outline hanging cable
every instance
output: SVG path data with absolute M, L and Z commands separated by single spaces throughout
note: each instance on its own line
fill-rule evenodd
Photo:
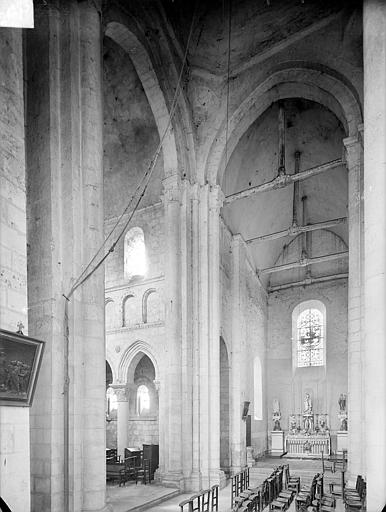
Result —
M 181 90 L 181 86 L 182 78 L 185 67 L 196 15 L 196 3 L 191 22 L 188 38 L 174 96 L 172 102 L 168 122 L 154 155 L 146 172 L 139 182 L 134 193 L 129 202 L 116 222 L 108 235 L 98 250 L 72 286 L 68 293 L 63 296 L 68 300 L 79 286 L 80 286 L 102 265 L 109 255 L 114 251 L 117 244 L 124 234 L 138 207 L 147 189 L 150 179 L 152 175 L 160 153 L 162 149 L 163 143 L 166 137 L 176 110 L 179 94 Z M 124 216 L 131 207 L 134 202 L 134 206 L 128 219 L 117 237 L 109 249 L 90 271 L 89 270 L 96 259 L 116 230 Z M 142 187 L 143 191 L 139 194 Z M 136 201 L 137 193 L 139 196 Z
M 227 165 L 228 159 L 228 141 L 229 119 L 229 107 L 230 85 L 230 63 L 231 41 L 231 26 L 232 0 L 228 0 L 228 38 L 227 61 L 227 85 L 226 108 L 226 125 L 225 148 L 225 165 Z

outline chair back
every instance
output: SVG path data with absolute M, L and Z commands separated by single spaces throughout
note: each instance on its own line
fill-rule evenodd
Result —
M 211 511 L 218 511 L 218 499 L 219 485 L 215 485 L 211 487 Z

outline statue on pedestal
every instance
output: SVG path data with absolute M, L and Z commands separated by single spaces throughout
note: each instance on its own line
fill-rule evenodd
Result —
M 281 417 L 280 407 L 279 400 L 275 398 L 273 401 L 273 411 L 272 420 L 274 421 L 274 425 L 273 430 L 276 431 L 281 431 L 280 421 Z
M 346 394 L 341 393 L 338 401 L 339 409 L 338 417 L 340 421 L 341 425 L 340 426 L 340 431 L 347 431 L 348 427 L 347 422 L 347 417 L 348 417 L 346 408 L 347 404 L 347 398 Z
M 303 418 L 303 422 L 304 430 L 306 433 L 310 433 L 313 429 L 313 416 L 312 401 L 310 396 L 307 392 L 305 395 L 304 403 Z

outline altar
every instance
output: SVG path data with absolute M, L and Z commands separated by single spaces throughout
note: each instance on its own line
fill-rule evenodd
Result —
M 290 415 L 289 430 L 285 438 L 285 446 L 288 456 L 303 458 L 322 458 L 322 452 L 324 456 L 329 456 L 331 452 L 331 440 L 329 428 L 327 422 L 327 414 L 314 414 L 312 410 L 301 414 L 294 414 Z
M 329 456 L 331 451 L 331 442 L 329 433 L 319 434 L 318 433 L 312 434 L 293 434 L 289 433 L 286 437 L 285 441 L 287 454 L 289 456 L 303 458 L 322 458 L 322 452 L 324 456 Z

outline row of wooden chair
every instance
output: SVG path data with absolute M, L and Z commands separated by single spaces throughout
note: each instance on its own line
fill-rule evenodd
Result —
M 269 509 L 272 511 L 276 510 L 281 511 L 288 509 L 297 491 L 299 491 L 300 485 L 300 477 L 291 477 L 288 464 L 276 468 L 272 474 L 267 480 L 268 488 L 268 497 Z
M 232 501 L 232 508 L 233 512 L 260 512 L 269 505 L 269 510 L 275 510 L 284 511 L 289 508 L 296 492 L 300 487 L 300 477 L 291 477 L 289 471 L 289 465 L 276 467 L 269 477 L 259 486 L 254 488 L 248 487 L 238 494 Z
M 235 503 L 235 499 L 245 490 L 249 488 L 249 467 L 235 474 L 231 478 L 231 507 L 234 507 Z
M 218 511 L 218 500 L 219 486 L 215 485 L 209 489 L 201 491 L 195 494 L 189 498 L 179 503 L 180 512 L 214 512 Z
M 343 495 L 346 511 L 354 511 L 363 510 L 365 504 L 366 490 L 366 484 L 364 480 L 361 475 L 358 475 L 355 488 L 345 487 Z
M 313 478 L 310 488 L 302 487 L 300 491 L 295 498 L 296 511 L 321 512 L 334 512 L 336 504 L 336 500 L 334 496 L 324 491 L 324 473 L 317 473 Z

